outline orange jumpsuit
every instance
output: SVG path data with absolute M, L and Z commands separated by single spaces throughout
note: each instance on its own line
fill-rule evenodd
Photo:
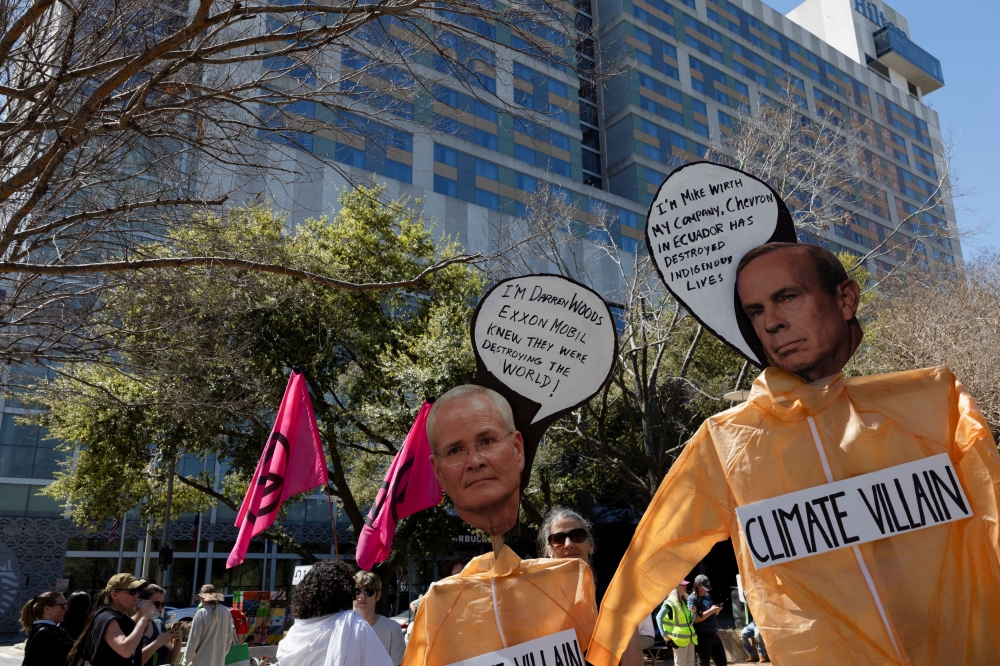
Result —
M 522 560 L 506 545 L 494 565 L 494 553 L 487 553 L 472 560 L 461 573 L 434 583 L 420 604 L 402 666 L 442 666 L 569 629 L 575 629 L 581 651 L 586 650 L 597 616 L 594 581 L 589 566 L 581 559 L 550 559 Z
M 635 627 L 708 552 L 714 543 L 732 537 L 748 602 L 774 663 L 794 665 L 865 665 L 1000 664 L 1000 456 L 987 425 L 970 395 L 947 368 L 939 367 L 877 376 L 843 379 L 839 375 L 810 384 L 777 368 L 768 368 L 755 382 L 747 402 L 708 419 L 694 436 L 661 485 L 640 524 L 603 601 L 587 660 L 596 666 L 616 665 Z M 846 548 L 756 570 L 735 515 L 736 507 L 829 482 L 807 417 L 811 416 L 834 481 L 849 478 L 942 453 L 948 454 L 972 507 L 973 517 L 859 545 L 860 556 Z

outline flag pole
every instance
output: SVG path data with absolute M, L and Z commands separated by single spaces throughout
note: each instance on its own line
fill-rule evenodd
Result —
M 337 529 L 331 492 L 328 483 L 326 486 L 326 491 L 328 498 L 329 507 L 331 519 L 331 524 L 333 532 L 335 552 L 335 558 L 339 561 L 339 550 L 337 533 Z
M 202 514 L 199 512 L 196 517 L 195 530 L 196 548 L 195 553 L 192 592 L 192 600 L 197 592 L 198 586 L 197 582 L 200 557 L 200 531 Z
M 127 511 L 123 516 L 121 524 L 120 546 L 119 549 L 117 565 L 117 573 L 121 573 L 126 529 L 127 525 Z

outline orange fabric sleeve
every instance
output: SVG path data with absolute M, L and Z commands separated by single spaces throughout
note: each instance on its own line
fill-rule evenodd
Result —
M 413 625 L 404 655 L 402 666 L 423 666 L 426 662 L 426 656 L 428 645 L 426 624 L 425 620 L 427 613 L 423 611 L 423 602 L 417 609 L 414 619 Z
M 662 483 L 641 521 L 602 603 L 597 625 L 587 655 L 587 661 L 595 666 L 615 666 L 641 620 L 652 611 L 710 550 L 713 545 L 728 538 L 735 510 L 735 503 L 706 421 L 688 443 Z
M 954 464 L 961 468 L 963 477 L 970 483 L 975 483 L 976 489 L 967 488 L 966 492 L 974 506 L 981 502 L 986 506 L 977 506 L 974 513 L 991 517 L 1000 515 L 1000 455 L 990 429 L 972 397 L 959 380 L 954 379 L 954 390 L 957 394 L 950 404 L 957 405 L 957 414 L 954 414 L 954 442 L 958 458 L 953 460 Z M 1000 562 L 1000 526 L 996 520 L 985 520 L 984 525 L 994 552 Z

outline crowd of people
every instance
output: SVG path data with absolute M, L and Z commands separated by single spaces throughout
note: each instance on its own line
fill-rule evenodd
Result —
M 86 592 L 75 592 L 67 597 L 58 592 L 46 592 L 31 599 L 22 609 L 21 623 L 28 635 L 23 666 L 81 665 L 102 666 L 162 666 L 179 663 L 189 666 L 223 666 L 229 649 L 246 638 L 246 624 L 223 605 L 224 595 L 208 584 L 195 596 L 201 605 L 192 622 L 182 663 L 180 627 L 164 624 L 165 589 L 125 573 L 112 576 L 93 604 Z M 282 666 L 401 666 L 408 642 L 399 624 L 375 611 L 383 592 L 380 577 L 341 561 L 325 560 L 315 564 L 295 589 L 290 606 L 294 623 L 278 646 L 277 659 Z M 726 665 L 725 651 L 718 635 L 720 605 L 713 602 L 708 577 L 699 574 L 692 583 L 681 581 L 654 615 L 646 618 L 635 633 L 641 649 L 653 647 L 658 633 L 673 650 L 675 666 Z M 596 546 L 591 524 L 576 511 L 558 506 L 547 514 L 538 532 L 538 553 L 544 558 L 578 558 L 591 566 Z M 756 625 L 751 621 L 741 634 L 752 661 L 767 661 L 766 651 Z M 447 574 L 457 576 L 470 561 L 466 556 L 452 562 Z M 411 610 L 417 612 L 421 599 L 412 602 Z
M 164 666 L 179 662 L 182 646 L 181 630 L 178 625 L 167 626 L 165 622 L 165 588 L 125 573 L 113 575 L 97 596 L 92 609 L 89 595 L 79 590 L 66 598 L 61 592 L 49 591 L 36 596 L 23 606 L 20 621 L 27 636 L 23 666 L 82 666 Z M 201 603 L 192 623 L 183 663 L 189 666 L 223 666 L 228 648 L 238 640 L 234 630 L 234 619 L 229 610 L 220 604 L 224 597 L 207 584 L 196 597 Z

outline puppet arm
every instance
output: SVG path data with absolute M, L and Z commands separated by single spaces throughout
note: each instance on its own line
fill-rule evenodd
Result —
M 714 544 L 729 537 L 735 506 L 722 465 L 719 459 L 706 422 L 689 442 L 661 485 L 637 528 L 635 535 L 603 600 L 600 614 L 586 659 L 595 666 L 613 666 L 618 664 L 636 627 L 710 550 Z

